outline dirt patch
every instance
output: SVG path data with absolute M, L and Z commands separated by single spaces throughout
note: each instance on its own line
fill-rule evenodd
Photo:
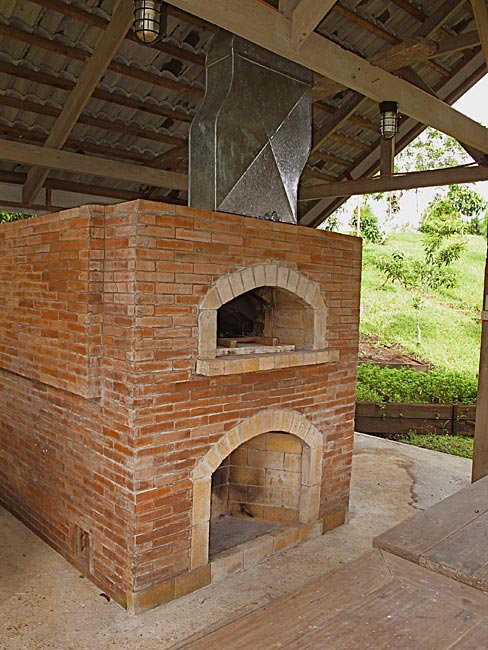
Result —
M 416 359 L 408 355 L 397 346 L 391 346 L 381 345 L 369 342 L 361 342 L 359 346 L 358 361 L 361 363 L 370 363 L 390 367 L 409 366 L 418 370 L 427 370 L 428 366 L 425 362 Z

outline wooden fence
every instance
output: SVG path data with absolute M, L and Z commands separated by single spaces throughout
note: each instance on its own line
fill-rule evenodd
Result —
M 411 429 L 420 432 L 427 432 L 448 433 L 473 436 L 476 412 L 476 406 L 459 404 L 439 405 L 403 403 L 389 403 L 381 407 L 371 402 L 356 402 L 355 430 L 362 433 L 385 434 L 397 434 L 408 433 Z

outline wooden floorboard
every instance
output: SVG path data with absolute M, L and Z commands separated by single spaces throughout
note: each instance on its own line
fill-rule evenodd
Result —
M 215 650 L 241 650 L 248 647 L 257 650 L 299 649 L 304 650 L 447 650 L 451 648 L 466 650 L 471 647 L 480 649 L 488 646 L 485 635 L 484 645 L 473 645 L 488 628 L 488 595 L 398 557 L 379 551 L 375 551 L 312 583 L 294 594 L 287 596 L 178 647 L 193 650 L 208 648 Z

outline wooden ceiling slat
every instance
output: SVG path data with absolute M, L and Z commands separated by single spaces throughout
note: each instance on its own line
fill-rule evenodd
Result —
M 75 86 L 66 98 L 63 107 L 51 128 L 45 146 L 57 149 L 61 149 L 75 125 L 92 94 L 105 72 L 124 38 L 132 22 L 132 10 L 125 0 L 117 0 L 111 20 L 104 32 L 100 34 L 92 54 L 83 68 Z M 40 190 L 49 173 L 49 168 L 33 168 L 28 172 L 22 198 L 27 203 L 32 202 Z
M 59 43 L 13 26 L 0 23 L 0 35 L 1 35 L 56 53 L 60 55 L 86 63 L 90 56 L 86 51 Z M 112 61 L 108 69 L 124 76 L 128 76 L 152 84 L 182 93 L 197 98 L 203 97 L 203 90 L 192 86 L 187 85 L 181 82 L 173 81 L 164 77 L 118 62 Z
M 347 101 L 343 103 L 339 110 L 327 120 L 315 134 L 311 151 L 311 158 L 313 159 L 315 153 L 318 152 L 328 138 L 332 136 L 345 122 L 351 118 L 354 114 L 367 100 L 362 95 L 354 94 L 354 96 Z
M 84 153 L 86 152 L 108 157 L 115 160 L 119 159 L 128 161 L 134 163 L 139 163 L 150 166 L 155 157 L 150 155 L 136 152 L 119 146 L 113 147 L 70 137 L 65 144 L 65 148 L 73 150 L 76 153 Z M 13 138 L 17 138 L 24 142 L 38 143 L 42 145 L 45 143 L 47 136 L 44 132 L 26 128 L 16 125 L 10 126 L 0 124 L 0 134 Z
M 127 107 L 183 122 L 190 123 L 193 119 L 192 115 L 162 107 L 158 104 L 140 100 L 136 100 L 116 92 L 105 91 L 97 88 L 92 94 L 92 98 Z M 37 83 L 64 90 L 70 90 L 74 88 L 75 83 L 69 80 L 25 67 L 18 65 L 14 65 L 0 60 L 0 72 Z
M 414 5 L 407 0 L 392 0 L 393 4 L 394 4 L 402 9 L 407 13 L 413 17 L 420 22 L 424 22 L 426 20 L 427 16 L 420 8 Z
M 61 0 L 29 0 L 32 2 L 46 9 L 52 10 L 75 19 L 86 24 L 94 26 L 103 30 L 107 27 L 109 21 L 95 14 L 80 8 L 72 4 L 67 4 Z M 205 66 L 205 57 L 194 53 L 166 42 L 162 41 L 152 45 L 153 48 L 166 53 L 173 57 L 181 59 L 197 65 Z M 128 32 L 126 38 L 135 42 L 139 43 L 132 32 Z M 140 47 L 145 47 L 142 43 Z

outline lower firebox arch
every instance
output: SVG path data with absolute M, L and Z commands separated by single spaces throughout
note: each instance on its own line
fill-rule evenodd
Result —
M 304 416 L 296 411 L 272 409 L 262 411 L 240 422 L 215 443 L 201 459 L 193 471 L 192 531 L 191 548 L 191 567 L 194 569 L 207 564 L 209 560 L 209 538 L 211 507 L 212 476 L 226 458 L 243 444 L 258 436 L 269 433 L 281 433 L 290 434 L 301 441 L 303 449 L 301 487 L 298 518 L 301 523 L 309 523 L 319 519 L 320 491 L 322 475 L 323 437 L 320 431 Z

